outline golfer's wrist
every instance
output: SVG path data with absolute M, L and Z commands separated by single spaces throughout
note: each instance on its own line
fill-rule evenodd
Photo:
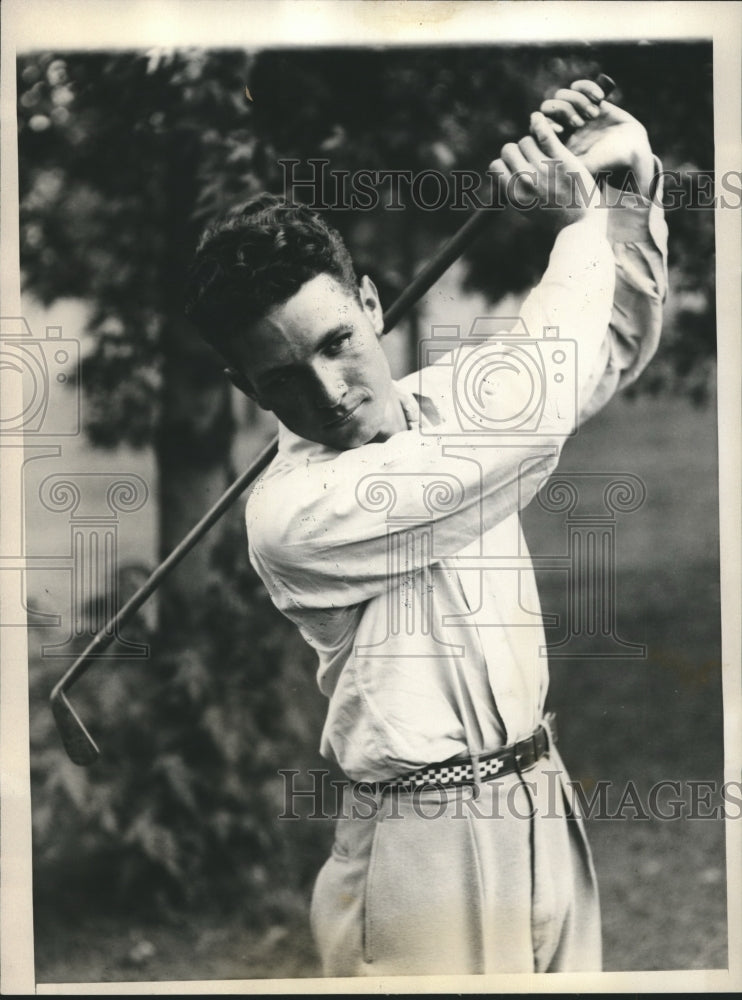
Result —
M 603 237 L 607 235 L 608 213 L 601 208 L 598 190 L 591 192 L 590 204 L 573 208 L 570 212 L 563 212 L 557 228 L 561 230 L 570 227 L 579 227 L 579 231 Z
M 652 237 L 652 225 L 654 217 L 662 217 L 662 166 L 658 158 L 650 153 L 648 161 L 643 161 L 643 184 L 624 185 L 619 188 L 606 183 L 603 195 L 607 207 L 608 235 L 611 242 L 645 242 Z

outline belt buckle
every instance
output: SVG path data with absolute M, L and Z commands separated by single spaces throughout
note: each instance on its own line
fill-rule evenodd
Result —
M 531 769 L 537 763 L 537 756 L 536 735 L 534 734 L 516 744 L 514 753 L 516 765 L 518 771 Z M 521 766 L 523 760 L 527 755 L 529 759 L 524 768 Z

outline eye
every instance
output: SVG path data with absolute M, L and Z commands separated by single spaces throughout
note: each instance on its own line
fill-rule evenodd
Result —
M 339 355 L 343 351 L 350 341 L 352 337 L 352 331 L 349 331 L 337 337 L 326 347 L 326 352 L 331 356 Z

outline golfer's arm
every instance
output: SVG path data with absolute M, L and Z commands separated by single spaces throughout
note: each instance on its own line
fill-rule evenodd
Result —
M 608 188 L 605 194 L 613 207 L 609 208 L 608 235 L 616 262 L 616 281 L 612 310 L 606 338 L 599 357 L 583 393 L 580 417 L 581 423 L 602 407 L 613 394 L 635 380 L 645 368 L 657 350 L 661 332 L 663 303 L 667 293 L 667 228 L 661 203 L 662 189 L 660 182 L 652 199 L 639 204 L 634 199 Z M 661 179 L 661 165 L 655 157 L 655 167 Z

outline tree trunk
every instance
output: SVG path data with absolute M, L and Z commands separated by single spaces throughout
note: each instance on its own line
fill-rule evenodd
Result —
M 161 277 L 162 313 L 167 318 L 160 335 L 162 389 L 155 445 L 159 482 L 159 558 L 167 556 L 222 494 L 233 477 L 230 458 L 234 428 L 229 385 L 214 350 L 205 344 L 184 317 L 185 281 L 197 235 L 191 215 L 198 193 L 199 141 L 191 131 L 184 130 L 170 140 L 167 151 L 163 220 L 169 251 L 164 260 Z M 212 552 L 220 536 L 223 524 L 214 525 L 164 582 L 159 595 L 159 629 L 162 643 L 186 642 L 189 629 L 196 624 L 198 606 L 208 582 Z
M 222 494 L 232 479 L 231 454 L 233 419 L 228 385 L 209 348 L 195 341 L 194 334 L 183 324 L 170 330 L 164 341 L 168 346 L 164 361 L 162 407 L 156 450 L 159 479 L 159 538 L 160 558 L 167 556 Z M 176 568 L 162 586 L 160 597 L 160 627 L 165 642 L 177 635 L 184 638 L 208 582 L 211 555 L 220 535 L 221 525 L 216 524 Z

